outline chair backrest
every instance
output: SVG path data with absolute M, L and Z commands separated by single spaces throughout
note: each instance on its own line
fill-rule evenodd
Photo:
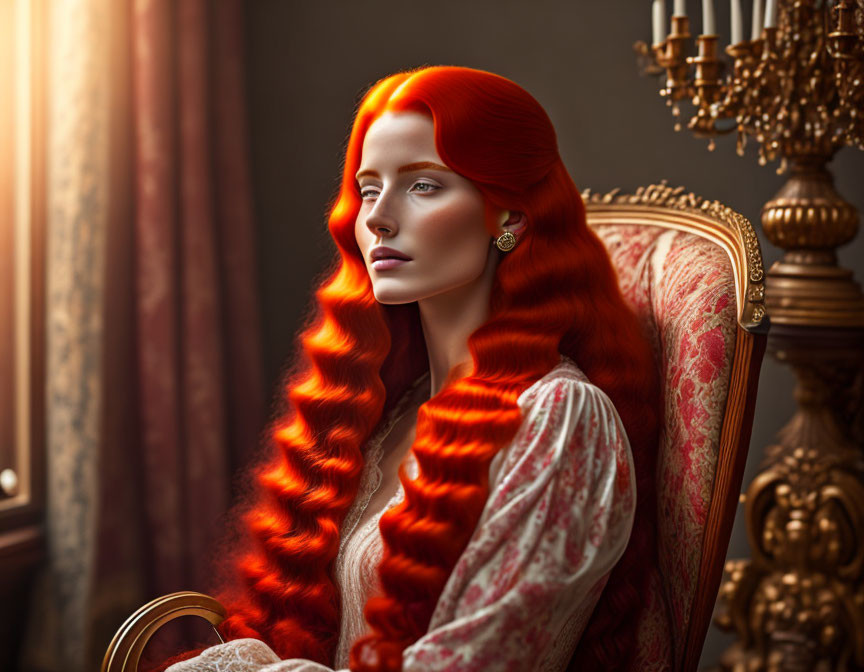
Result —
M 638 626 L 638 648 L 633 670 L 696 670 L 713 610 L 740 491 L 752 424 L 757 383 L 769 325 L 764 306 L 763 266 L 758 240 L 748 219 L 717 202 L 711 202 L 664 184 L 640 188 L 634 195 L 584 193 L 589 224 L 605 244 L 617 271 L 622 292 L 635 309 L 654 346 L 664 390 L 665 415 L 657 466 L 658 574 L 652 576 L 645 615 Z

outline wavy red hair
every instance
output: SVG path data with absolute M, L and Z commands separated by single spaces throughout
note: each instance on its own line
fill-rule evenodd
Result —
M 653 555 L 653 478 L 658 426 L 658 384 L 651 352 L 634 315 L 622 297 L 606 249 L 587 225 L 583 202 L 560 158 L 553 124 L 537 101 L 510 80 L 487 72 L 457 67 L 428 67 L 392 75 L 376 83 L 360 102 L 348 142 L 340 191 L 329 213 L 329 229 L 338 250 L 334 266 L 315 293 L 316 305 L 301 336 L 298 362 L 285 384 L 286 405 L 270 428 L 267 455 L 247 475 L 251 487 L 236 516 L 243 540 L 223 560 L 218 595 L 230 614 L 219 628 L 225 638 L 262 638 L 283 658 L 301 657 L 332 665 L 340 623 L 340 596 L 332 574 L 341 524 L 356 495 L 363 463 L 363 446 L 385 413 L 428 364 L 416 305 L 384 306 L 377 303 L 353 231 L 361 201 L 355 180 L 366 130 L 380 114 L 411 109 L 433 116 L 436 146 L 446 164 L 480 188 L 491 214 L 493 207 L 524 212 L 529 225 L 519 245 L 500 259 L 490 302 L 489 320 L 470 336 L 471 368 L 451 377 L 442 390 L 420 408 L 413 451 L 420 473 L 413 481 L 400 469 L 405 500 L 380 518 L 384 552 L 379 571 L 383 593 L 369 599 L 364 612 L 372 633 L 352 644 L 351 670 L 401 670 L 402 651 L 426 632 L 438 597 L 476 525 L 489 494 L 489 461 L 511 440 L 522 421 L 516 398 L 567 354 L 612 399 L 629 436 L 635 460 L 638 495 L 636 521 L 629 545 L 614 571 L 576 654 L 581 669 L 614 669 L 625 665 L 644 588 L 645 558 Z

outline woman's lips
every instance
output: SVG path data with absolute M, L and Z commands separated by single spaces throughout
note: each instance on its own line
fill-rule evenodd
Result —
M 381 271 L 392 269 L 402 265 L 408 262 L 408 259 L 386 258 L 373 261 L 371 265 L 374 270 Z

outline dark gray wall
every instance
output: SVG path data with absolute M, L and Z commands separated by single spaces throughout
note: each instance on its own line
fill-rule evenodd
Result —
M 712 154 L 686 131 L 675 133 L 656 80 L 638 76 L 631 45 L 637 40 L 650 40 L 650 2 L 646 0 L 532 0 L 438 0 L 431 2 L 376 0 L 364 2 L 257 0 L 247 3 L 248 72 L 253 171 L 258 226 L 266 371 L 273 396 L 280 369 L 293 349 L 294 337 L 308 303 L 309 287 L 331 253 L 323 215 L 338 183 L 342 150 L 356 100 L 369 84 L 391 72 L 425 64 L 449 64 L 483 68 L 512 79 L 532 93 L 548 111 L 557 129 L 561 153 L 578 187 L 602 191 L 617 187 L 628 190 L 663 179 L 734 207 L 756 223 L 761 206 L 783 183 L 772 166 L 758 167 L 754 151 L 738 158 L 732 137 L 721 138 Z M 763 366 L 746 485 L 755 473 L 763 449 L 792 413 L 791 374 L 768 358 Z M 847 148 L 833 164 L 838 190 L 860 209 L 864 207 L 864 154 Z M 840 251 L 840 261 L 863 277 L 864 236 Z M 703 665 L 715 662 L 730 639 L 712 627 L 703 656 Z M 733 535 L 729 558 L 749 555 L 740 514 Z M 718 4 L 718 32 L 728 41 L 728 7 Z M 769 266 L 780 254 L 762 238 L 763 252 Z M 690 0 L 687 8 L 693 17 L 702 3 Z

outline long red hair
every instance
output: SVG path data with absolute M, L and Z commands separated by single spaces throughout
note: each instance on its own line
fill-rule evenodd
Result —
M 360 102 L 347 146 L 341 188 L 329 214 L 329 228 L 338 251 L 334 266 L 315 293 L 316 305 L 299 341 L 298 362 L 286 381 L 284 408 L 270 428 L 267 455 L 249 472 L 249 491 L 234 517 L 245 540 L 222 560 L 219 596 L 229 613 L 219 629 L 225 638 L 253 637 L 265 640 L 282 658 L 305 658 L 332 665 L 340 626 L 340 596 L 331 571 L 340 543 L 340 526 L 357 493 L 365 443 L 384 414 L 428 364 L 416 305 L 388 306 L 377 304 L 353 231 L 361 201 L 355 180 L 366 130 L 385 111 L 420 110 L 433 116 L 437 149 L 445 164 L 477 185 L 489 206 L 525 212 L 529 225 L 518 246 L 500 259 L 491 296 L 489 319 L 468 338 L 473 365 L 420 407 L 413 451 L 420 473 L 413 481 L 400 469 L 405 500 L 379 520 L 384 549 L 379 571 L 383 593 L 369 599 L 364 612 L 372 633 L 352 643 L 351 670 L 401 670 L 402 651 L 426 632 L 436 603 L 487 502 L 489 462 L 512 439 L 522 421 L 516 398 L 567 355 L 611 398 L 625 426 L 634 453 L 638 494 L 636 521 L 627 550 L 616 567 L 576 654 L 582 669 L 620 667 L 626 662 L 642 597 L 646 557 L 653 556 L 653 474 L 658 425 L 658 386 L 652 352 L 622 294 L 603 244 L 587 226 L 584 205 L 558 154 L 555 130 L 538 101 L 510 80 L 487 72 L 458 67 L 428 67 L 392 75 L 376 83 Z

